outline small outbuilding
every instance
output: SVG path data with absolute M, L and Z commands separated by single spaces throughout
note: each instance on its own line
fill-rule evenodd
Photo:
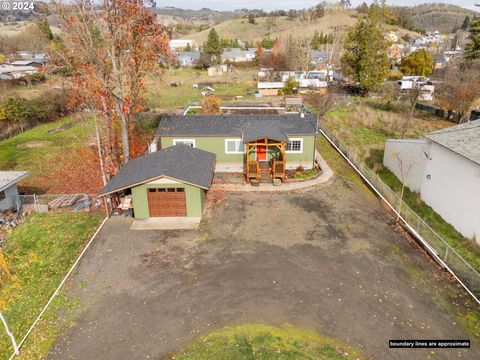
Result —
M 215 166 L 215 154 L 182 144 L 179 144 L 132 160 L 102 189 L 99 195 L 104 196 L 110 195 L 114 198 L 128 197 L 133 211 L 134 219 L 167 218 L 194 218 L 200 221 L 203 211 L 206 193 L 211 187 Z
M 0 211 L 15 209 L 15 197 L 19 195 L 17 187 L 17 183 L 29 175 L 29 171 L 0 171 Z

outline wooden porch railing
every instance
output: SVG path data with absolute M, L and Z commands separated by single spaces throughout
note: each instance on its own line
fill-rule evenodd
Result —
M 275 180 L 275 178 L 279 178 L 283 180 L 285 179 L 285 161 L 277 160 L 272 160 L 272 176 Z
M 248 180 L 252 178 L 259 179 L 261 176 L 259 162 L 255 161 L 248 161 L 246 165 L 246 175 Z

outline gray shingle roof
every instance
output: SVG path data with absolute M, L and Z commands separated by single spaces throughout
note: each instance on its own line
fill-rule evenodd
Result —
M 142 184 L 164 176 L 194 185 L 208 190 L 211 186 L 215 164 L 215 154 L 184 145 L 176 145 L 129 161 L 121 171 L 100 191 L 99 195 L 105 195 L 128 188 L 133 186 Z
M 266 123 L 260 123 L 255 127 L 247 128 L 243 134 L 243 142 L 246 143 L 254 141 L 259 139 L 263 139 L 268 138 L 266 139 L 276 140 L 280 142 L 288 142 L 289 139 L 285 131 L 278 127 L 273 127 Z
M 29 171 L 0 171 L 0 191 L 2 191 L 21 180 L 29 175 Z
M 431 140 L 468 159 L 480 165 L 480 120 L 477 120 L 444 129 L 424 134 L 424 137 Z
M 156 133 L 156 137 L 169 136 L 233 136 L 255 138 L 270 137 L 265 135 L 270 134 L 274 134 L 286 140 L 285 136 L 298 135 L 314 135 L 316 131 L 316 118 L 310 114 L 306 114 L 303 119 L 299 114 L 277 115 L 253 115 L 206 115 L 184 116 L 167 116 L 162 118 Z

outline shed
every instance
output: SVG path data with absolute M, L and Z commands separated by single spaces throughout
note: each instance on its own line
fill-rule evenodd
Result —
M 112 195 L 122 193 L 131 196 L 135 219 L 143 219 L 163 217 L 187 217 L 200 219 L 203 211 L 205 195 L 211 186 L 215 167 L 215 154 L 185 145 L 180 144 L 131 160 L 100 192 L 100 196 Z
M 17 183 L 29 175 L 29 172 L 25 171 L 0 171 L 0 211 L 9 210 L 15 208 L 15 198 L 18 194 Z

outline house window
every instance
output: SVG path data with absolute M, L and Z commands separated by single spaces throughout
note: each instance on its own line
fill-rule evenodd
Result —
M 6 197 L 5 192 L 4 191 L 0 191 L 0 201 L 4 200 Z
M 225 139 L 225 153 L 228 154 L 244 154 L 245 152 L 245 145 L 243 144 L 241 139 Z
M 289 153 L 302 153 L 303 151 L 303 138 L 292 138 L 289 143 L 286 144 L 286 152 Z
M 195 139 L 174 139 L 173 141 L 173 145 L 182 144 L 192 147 L 196 147 L 195 143 Z

